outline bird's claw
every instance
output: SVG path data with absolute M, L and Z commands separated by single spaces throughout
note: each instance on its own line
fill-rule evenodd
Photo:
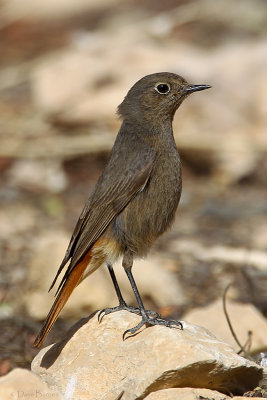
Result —
M 141 315 L 141 312 L 139 308 L 135 307 L 128 306 L 125 302 L 124 304 L 120 304 L 120 305 L 115 307 L 103 309 L 104 310 L 99 311 L 98 316 L 98 322 L 100 322 L 104 316 L 109 314 L 115 312 L 123 310 L 128 311 L 135 314 L 140 315 Z M 149 316 L 156 318 L 160 318 L 160 314 L 153 310 L 146 310 L 146 314 Z
M 144 325 L 152 326 L 159 325 L 165 326 L 169 328 L 178 328 L 182 330 L 183 330 L 183 326 L 181 322 L 176 320 L 166 320 L 162 318 L 157 317 L 151 318 L 150 319 L 148 315 L 142 316 L 142 319 L 139 324 L 138 324 L 134 327 L 126 330 L 123 334 L 123 341 L 128 333 L 132 335 L 131 336 L 136 334 Z

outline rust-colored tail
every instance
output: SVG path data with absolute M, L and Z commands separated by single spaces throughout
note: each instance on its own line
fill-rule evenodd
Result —
M 89 251 L 85 256 L 75 267 L 71 272 L 57 296 L 55 301 L 44 323 L 44 324 L 36 338 L 34 342 L 33 347 L 40 347 L 44 340 L 46 336 L 49 332 L 57 319 L 60 312 L 66 303 L 71 294 L 77 285 L 79 284 L 83 277 L 83 274 L 92 257 L 92 251 Z

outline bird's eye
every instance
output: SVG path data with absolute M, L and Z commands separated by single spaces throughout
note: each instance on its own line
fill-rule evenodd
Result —
M 158 83 L 155 87 L 155 89 L 158 93 L 162 94 L 166 94 L 170 92 L 170 85 L 166 83 Z

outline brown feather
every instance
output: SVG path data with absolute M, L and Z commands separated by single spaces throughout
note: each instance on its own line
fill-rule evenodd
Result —
M 83 277 L 84 272 L 92 257 L 92 251 L 91 249 L 75 267 L 71 272 L 60 291 L 47 317 L 43 326 L 35 340 L 33 347 L 40 347 L 44 340 L 46 336 L 49 332 L 57 319 L 60 312 L 64 306 L 74 289 L 79 284 Z
M 136 153 L 135 157 L 132 150 L 133 160 L 129 160 L 129 155 L 127 155 L 127 167 L 122 167 L 115 171 L 118 175 L 114 183 L 109 176 L 111 171 L 107 168 L 98 182 L 94 191 L 85 206 L 76 225 L 66 253 L 64 258 L 55 277 L 49 290 L 54 286 L 57 279 L 67 262 L 71 259 L 70 263 L 58 288 L 57 292 L 60 291 L 72 270 L 76 268 L 76 264 L 79 263 L 83 256 L 89 251 L 91 247 L 101 236 L 111 222 L 127 205 L 144 186 L 149 178 L 152 170 L 155 158 L 155 154 L 154 150 L 142 143 L 141 149 L 138 148 L 138 143 L 132 142 Z M 126 157 L 125 151 L 122 156 Z M 141 157 L 141 163 L 139 157 Z

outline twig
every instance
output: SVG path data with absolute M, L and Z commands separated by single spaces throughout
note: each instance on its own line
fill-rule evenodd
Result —
M 243 347 L 248 350 L 246 351 L 250 353 L 252 341 L 253 332 L 249 330 L 247 333 L 248 338 Z M 240 354 L 242 351 L 242 349 L 240 349 Z
M 234 339 L 240 348 L 240 349 L 238 352 L 239 355 L 242 351 L 246 357 L 247 358 L 252 361 L 254 361 L 254 360 L 246 350 L 244 346 L 240 343 L 234 330 L 229 317 L 226 307 L 226 295 L 228 290 L 232 284 L 230 282 L 225 289 L 223 295 L 223 308 L 226 319 L 230 330 Z

